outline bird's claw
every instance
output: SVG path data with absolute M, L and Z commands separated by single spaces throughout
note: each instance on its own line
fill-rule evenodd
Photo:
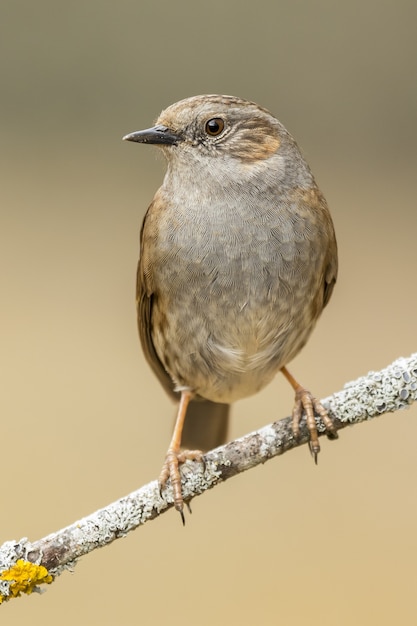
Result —
M 320 447 L 317 427 L 315 415 L 317 415 L 323 422 L 328 436 L 335 440 L 338 436 L 335 426 L 325 407 L 307 390 L 303 386 L 298 386 L 295 395 L 295 403 L 292 416 L 292 426 L 294 437 L 298 440 L 300 433 L 300 422 L 303 412 L 305 412 L 306 418 L 306 424 L 310 435 L 309 448 L 311 454 L 314 460 L 315 464 L 317 464 Z
M 199 450 L 185 450 L 181 451 L 169 448 L 166 455 L 165 461 L 160 474 L 158 482 L 160 495 L 162 498 L 162 490 L 165 486 L 169 478 L 170 480 L 173 492 L 174 504 L 175 508 L 180 514 L 183 525 L 185 525 L 184 506 L 184 502 L 187 507 L 189 512 L 192 512 L 189 502 L 183 499 L 181 483 L 181 477 L 179 465 L 188 460 L 202 461 L 203 453 Z

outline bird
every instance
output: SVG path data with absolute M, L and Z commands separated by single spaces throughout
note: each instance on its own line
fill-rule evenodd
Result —
M 218 446 L 226 440 L 229 406 L 239 399 L 256 394 L 281 371 L 296 393 L 291 422 L 294 436 L 299 438 L 301 417 L 304 411 L 310 437 L 309 446 L 315 461 L 320 450 L 315 414 L 321 418 L 329 436 L 337 437 L 333 421 L 321 403 L 289 373 L 287 365 L 305 345 L 323 309 L 329 301 L 336 281 L 338 265 L 336 236 L 328 206 L 296 142 L 283 125 L 266 109 L 253 102 L 233 96 L 211 94 L 190 97 L 175 103 L 163 110 L 153 127 L 127 134 L 123 140 L 157 146 L 168 162 L 165 176 L 144 217 L 140 234 L 140 255 L 137 273 L 137 311 L 139 335 L 145 358 L 169 395 L 179 402 L 171 440 L 159 480 L 161 490 L 170 478 L 176 508 L 184 519 L 180 467 L 187 459 L 201 460 L 204 451 Z

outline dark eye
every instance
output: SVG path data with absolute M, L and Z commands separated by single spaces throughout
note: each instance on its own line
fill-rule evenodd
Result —
M 213 118 L 208 121 L 207 122 L 205 126 L 205 130 L 209 136 L 217 136 L 221 134 L 224 129 L 225 124 L 224 123 L 223 119 L 219 118 Z

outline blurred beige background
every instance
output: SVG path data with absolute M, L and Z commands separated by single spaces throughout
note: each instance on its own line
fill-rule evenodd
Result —
M 2 493 L 0 542 L 25 536 L 35 541 L 157 477 L 169 439 L 174 409 L 144 361 L 136 334 L 134 288 L 140 222 L 163 175 L 165 165 L 154 149 L 122 143 L 124 133 L 149 126 L 162 108 L 183 97 L 200 93 L 227 93 L 255 100 L 275 113 L 301 144 L 332 209 L 340 248 L 340 278 L 333 298 L 308 346 L 292 365 L 292 372 L 321 397 L 341 388 L 344 383 L 416 350 L 416 177 L 417 155 L 416 5 L 414 1 L 321 1 L 195 2 L 19 0 L 0 4 L 1 122 L 1 337 Z M 65 573 L 43 596 L 27 597 L 0 607 L 7 626 L 67 624 L 197 624 L 381 625 L 416 624 L 416 470 L 417 406 L 404 412 L 344 431 L 338 442 L 325 442 L 316 468 L 305 447 L 237 478 L 194 501 L 193 512 L 184 529 L 172 511 L 111 546 L 83 558 L 72 573 Z M 234 406 L 232 437 L 289 414 L 293 400 L 289 386 L 280 377 L 264 393 Z

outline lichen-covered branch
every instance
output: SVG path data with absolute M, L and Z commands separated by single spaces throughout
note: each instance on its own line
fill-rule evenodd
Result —
M 97 548 L 104 546 L 164 512 L 173 506 L 172 492 L 169 484 L 160 495 L 157 481 L 153 481 L 138 490 L 69 526 L 33 543 L 24 538 L 17 542 L 13 541 L 6 542 L 0 549 L 0 602 L 16 596 L 38 590 L 41 583 L 49 583 L 66 568 L 72 567 L 79 558 Z M 186 462 L 182 467 L 183 490 L 184 500 L 188 501 L 219 483 L 304 443 L 308 442 L 308 433 L 303 421 L 299 440 L 295 440 L 291 429 L 291 418 L 285 418 L 209 452 L 204 457 L 204 463 Z M 344 389 L 323 400 L 338 430 L 348 426 L 408 407 L 417 399 L 417 352 L 408 358 L 400 358 L 383 370 L 369 374 L 345 385 Z M 324 435 L 324 425 L 318 421 L 319 434 Z

